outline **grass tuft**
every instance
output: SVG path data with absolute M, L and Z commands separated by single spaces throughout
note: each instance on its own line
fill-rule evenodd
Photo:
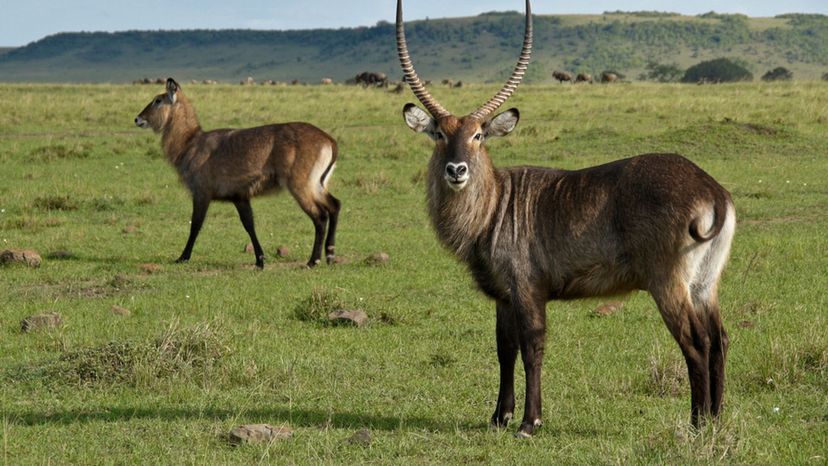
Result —
M 347 307 L 342 299 L 335 293 L 330 291 L 319 289 L 314 289 L 309 297 L 299 303 L 294 310 L 294 318 L 301 321 L 316 323 L 322 325 L 331 325 L 327 315 L 333 311 Z

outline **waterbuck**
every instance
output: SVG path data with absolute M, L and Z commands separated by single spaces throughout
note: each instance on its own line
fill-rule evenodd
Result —
M 340 202 L 328 191 L 327 184 L 334 169 L 337 157 L 337 143 L 332 137 L 311 124 L 299 122 L 276 124 L 245 129 L 223 129 L 203 131 L 198 121 L 194 108 L 173 78 L 166 80 L 166 92 L 156 96 L 135 119 L 136 125 L 162 133 L 162 146 L 169 162 L 175 167 L 183 184 L 191 191 L 193 207 L 190 233 L 185 247 L 177 262 L 185 262 L 190 259 L 193 247 L 212 200 L 229 201 L 235 205 L 241 221 L 253 244 L 257 267 L 263 268 L 265 255 L 256 235 L 250 198 L 286 187 L 315 225 L 315 238 L 312 253 L 307 265 L 311 268 L 320 262 L 322 242 L 324 238 L 328 264 L 334 260 L 335 238 Z
M 515 408 L 514 371 L 517 354 L 521 353 L 526 378 L 525 411 L 517 436 L 530 437 L 541 424 L 541 369 L 545 343 L 546 319 L 545 307 L 548 301 L 617 294 L 639 289 L 648 291 L 656 301 L 662 317 L 681 349 L 687 364 L 691 388 L 691 422 L 697 426 L 704 416 L 720 414 L 728 339 L 721 322 L 717 294 L 718 281 L 728 256 L 735 225 L 735 213 L 729 193 L 704 171 L 686 159 L 676 154 L 647 154 L 581 170 L 571 171 L 536 167 L 494 168 L 485 145 L 488 139 L 510 133 L 518 124 L 519 112 L 513 108 L 492 117 L 493 112 L 516 90 L 528 66 L 532 44 L 532 21 L 530 3 L 526 1 L 525 35 L 521 55 L 508 82 L 486 104 L 465 117 L 456 117 L 444 109 L 423 86 L 410 59 L 405 39 L 401 1 L 397 1 L 396 27 L 398 53 L 406 81 L 427 111 L 408 103 L 402 111 L 406 124 L 415 131 L 424 133 L 436 143 L 427 172 L 427 210 L 440 242 L 466 264 L 480 289 L 496 302 L 496 337 L 500 376 L 499 394 L 491 423 L 500 428 L 511 420 Z

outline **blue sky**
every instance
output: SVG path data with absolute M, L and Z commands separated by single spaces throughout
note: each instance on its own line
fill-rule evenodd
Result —
M 267 0 L 247 0 L 237 3 L 220 0 L 134 0 L 129 2 L 120 0 L 3 0 L 0 18 L 0 46 L 20 46 L 57 32 L 177 29 L 224 29 L 229 28 L 280 29 L 332 28 L 375 25 L 380 20 L 393 21 L 395 0 Z M 645 10 L 667 11 L 693 15 L 713 11 L 724 13 L 742 13 L 751 16 L 772 16 L 783 13 L 798 12 L 828 14 L 828 0 L 747 0 L 721 1 L 697 0 L 693 1 L 613 0 L 566 1 L 534 0 L 532 9 L 539 14 L 599 13 L 618 10 L 628 11 Z M 417 19 L 476 15 L 485 11 L 522 10 L 524 2 L 517 0 L 406 0 L 405 5 L 406 19 Z

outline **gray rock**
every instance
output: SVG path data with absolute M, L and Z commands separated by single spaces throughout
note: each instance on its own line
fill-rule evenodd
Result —
M 287 426 L 275 427 L 268 424 L 254 424 L 250 425 L 242 425 L 232 429 L 229 435 L 229 440 L 230 444 L 236 446 L 248 443 L 255 443 L 268 442 L 290 438 L 293 434 L 293 430 Z
M 623 307 L 624 303 L 619 301 L 611 301 L 603 304 L 594 309 L 593 313 L 598 316 L 608 316 L 613 314 L 619 311 Z
M 128 316 L 132 313 L 131 312 L 130 310 L 121 306 L 115 305 L 114 304 L 111 308 L 111 312 L 116 315 L 123 316 Z
M 254 251 L 254 247 L 252 243 L 247 243 L 244 249 L 245 254 L 246 253 L 253 253 Z
M 21 322 L 21 330 L 24 332 L 29 332 L 41 329 L 57 328 L 63 325 L 62 317 L 56 313 L 46 313 L 42 314 L 34 315 L 24 318 Z
M 42 262 L 41 256 L 36 251 L 28 249 L 21 250 L 19 249 L 8 249 L 10 250 L 5 250 L 0 253 L 0 265 L 23 265 L 34 268 L 39 267 Z
M 277 248 L 276 252 L 276 256 L 280 258 L 286 258 L 290 256 L 290 249 L 286 246 L 281 246 Z
M 388 254 L 384 252 L 380 252 L 369 255 L 364 261 L 369 265 L 383 265 L 389 262 L 390 258 Z
M 360 327 L 369 321 L 366 313 L 360 310 L 350 310 L 340 309 L 330 312 L 328 316 L 329 321 L 335 324 L 340 325 L 340 324 L 353 325 Z

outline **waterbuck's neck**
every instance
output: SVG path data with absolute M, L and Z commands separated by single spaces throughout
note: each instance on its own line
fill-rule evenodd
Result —
M 428 186 L 427 198 L 429 214 L 439 239 L 444 245 L 462 259 L 466 258 L 477 243 L 487 235 L 497 207 L 501 189 L 499 184 L 496 170 L 489 162 L 475 166 L 475 172 L 465 187 L 459 191 L 455 191 L 448 186 L 443 176 L 444 166 L 436 155 L 430 161 L 427 180 Z
M 202 131 L 194 109 L 185 96 L 179 93 L 177 101 L 172 107 L 166 123 L 162 129 L 162 147 L 168 159 L 173 165 L 177 165 L 186 152 L 193 138 Z

